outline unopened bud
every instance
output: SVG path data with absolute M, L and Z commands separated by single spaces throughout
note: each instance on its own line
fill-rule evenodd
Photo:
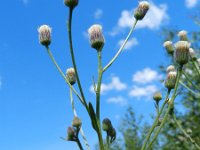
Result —
M 171 66 L 168 66 L 166 70 L 167 72 L 168 73 L 172 71 L 176 71 L 175 67 L 173 65 L 169 65 Z
M 72 85 L 76 83 L 76 78 L 77 80 L 74 68 L 70 68 L 68 69 L 67 69 L 66 73 L 66 77 L 70 83 Z
M 79 1 L 77 0 L 64 0 L 64 4 L 69 7 L 72 8 L 76 7 L 77 6 Z
M 73 128 L 74 127 L 68 127 L 67 132 L 67 140 L 72 141 L 74 141 L 75 136 L 75 132 Z
M 111 137 L 110 142 L 112 143 L 116 138 L 116 133 L 117 135 L 115 128 L 112 127 L 109 131 L 108 135 Z
M 168 54 L 173 54 L 174 50 L 173 43 L 171 41 L 167 41 L 163 43 L 163 46 L 166 50 Z
M 138 6 L 135 10 L 134 12 L 134 16 L 136 20 L 142 20 L 148 11 L 150 6 L 149 7 L 149 3 L 146 1 L 140 1 Z
M 162 99 L 162 94 L 160 92 L 156 92 L 155 94 L 154 92 L 153 99 L 158 102 Z
M 102 26 L 97 24 L 93 25 L 88 29 L 89 38 L 91 46 L 91 47 L 96 49 L 97 51 L 102 50 L 102 49 L 104 45 L 105 41 L 102 31 Z
M 182 41 L 188 41 L 187 35 L 187 31 L 183 30 L 179 32 L 178 31 L 178 36 L 181 42 Z
M 110 120 L 111 119 L 105 118 L 102 123 L 102 128 L 104 131 L 108 131 L 112 128 L 112 124 Z
M 172 71 L 168 73 L 167 76 L 167 77 L 165 81 L 165 87 L 169 89 L 174 89 L 175 86 L 177 73 L 174 71 Z
M 78 117 L 74 117 L 72 124 L 73 127 L 80 128 L 82 124 L 82 122 Z
M 45 46 L 49 46 L 51 42 L 51 31 L 52 29 L 47 25 L 43 25 L 38 28 L 39 36 L 39 40 L 41 44 Z
M 192 48 L 189 48 L 189 52 L 191 60 L 193 61 L 197 59 L 195 52 Z
M 186 41 L 180 41 L 176 43 L 175 46 L 175 50 L 176 48 L 174 55 L 175 60 L 178 64 L 183 65 L 187 63 L 189 59 L 189 52 L 190 44 Z

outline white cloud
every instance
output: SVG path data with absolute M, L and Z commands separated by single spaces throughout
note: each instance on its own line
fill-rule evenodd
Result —
M 135 97 L 139 99 L 143 97 L 143 98 L 150 99 L 155 92 L 158 91 L 157 87 L 154 85 L 150 85 L 142 87 L 135 86 L 133 87 L 129 93 L 129 94 L 131 97 Z
M 94 14 L 94 18 L 96 19 L 100 19 L 101 18 L 103 14 L 103 10 L 101 9 L 97 9 Z
M 158 29 L 161 25 L 169 20 L 169 17 L 167 13 L 167 5 L 165 4 L 156 5 L 152 2 L 150 2 L 150 8 L 147 14 L 143 20 L 138 22 L 136 26 L 136 29 L 145 28 L 152 29 L 150 30 Z M 122 10 L 121 16 L 118 21 L 118 25 L 115 27 L 113 29 L 110 33 L 111 36 L 115 36 L 116 35 L 124 29 L 127 28 L 131 28 L 134 22 L 133 10 L 124 10 L 123 12 Z
M 137 83 L 144 84 L 149 83 L 153 81 L 158 80 L 162 78 L 162 76 L 158 74 L 158 72 L 149 68 L 144 68 L 143 70 L 139 71 L 137 71 L 134 75 L 133 73 L 132 80 L 132 81 Z
M 126 84 L 121 82 L 119 77 L 113 76 L 111 80 L 111 83 L 106 84 L 104 83 L 101 84 L 101 93 L 104 94 L 109 91 L 113 90 L 120 91 L 124 90 L 128 87 L 127 86 Z M 90 91 L 94 93 L 94 89 L 92 85 L 90 88 Z
M 112 97 L 107 100 L 107 103 L 116 104 L 122 106 L 128 105 L 127 104 L 127 100 L 124 98 L 120 96 L 115 96 L 117 97 Z
M 22 0 L 22 2 L 25 6 L 26 5 L 29 3 L 29 0 Z
M 134 46 L 135 46 L 139 44 L 137 39 L 136 38 L 132 38 L 129 40 L 128 41 L 125 46 L 124 49 L 125 50 L 129 50 Z M 120 40 L 118 43 L 119 46 L 121 47 L 121 46 L 124 42 L 124 40 Z
M 185 0 L 185 6 L 188 8 L 192 8 L 196 6 L 198 2 L 198 0 Z

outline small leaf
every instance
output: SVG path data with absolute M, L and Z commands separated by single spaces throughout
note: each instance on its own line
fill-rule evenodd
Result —
M 97 131 L 98 128 L 97 123 L 96 116 L 92 105 L 89 101 L 89 108 L 90 116 L 93 128 Z

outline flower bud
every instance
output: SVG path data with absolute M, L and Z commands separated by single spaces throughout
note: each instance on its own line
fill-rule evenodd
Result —
M 174 89 L 175 86 L 177 73 L 174 71 L 172 71 L 168 73 L 167 76 L 167 77 L 165 81 L 165 87 L 169 89 Z
M 188 41 L 187 35 L 187 31 L 183 30 L 179 32 L 178 31 L 178 36 L 181 42 L 182 41 Z
M 68 127 L 67 132 L 67 140 L 72 141 L 74 141 L 75 136 L 75 132 L 73 128 L 74 127 Z
M 93 25 L 88 29 L 88 31 L 90 41 L 91 47 L 96 49 L 97 51 L 102 50 L 102 49 L 104 45 L 105 41 L 102 31 L 102 26 L 97 24 Z
M 136 8 L 134 12 L 134 16 L 136 20 L 142 20 L 146 14 L 149 9 L 149 7 L 150 7 L 148 2 L 146 1 L 142 1 L 140 2 L 139 3 L 139 4 L 137 8 Z
M 73 127 L 80 128 L 82 124 L 82 122 L 78 117 L 74 117 L 72 124 Z
M 189 51 L 190 57 L 192 61 L 197 59 L 195 52 L 192 48 L 189 48 Z
M 39 36 L 39 40 L 41 44 L 45 46 L 49 46 L 51 42 L 51 31 L 52 29 L 47 25 L 43 25 L 38 28 Z
M 64 4 L 69 7 L 72 8 L 76 7 L 77 6 L 79 1 L 77 0 L 64 0 Z
M 173 43 L 171 41 L 167 41 L 163 43 L 163 46 L 166 50 L 168 54 L 173 54 L 174 50 Z
M 116 133 L 117 135 L 115 128 L 112 127 L 109 131 L 108 135 L 111 137 L 110 142 L 112 143 L 116 138 Z
M 162 98 L 162 94 L 160 92 L 156 92 L 155 94 L 154 92 L 153 99 L 157 102 L 159 102 Z
M 105 118 L 102 123 L 102 128 L 104 131 L 108 131 L 112 128 L 112 124 L 110 120 L 111 119 Z
M 67 69 L 66 73 L 66 77 L 70 83 L 72 85 L 76 83 L 76 78 L 77 80 L 74 68 L 70 68 L 68 69 Z
M 166 70 L 167 72 L 168 73 L 172 71 L 176 71 L 175 67 L 173 65 L 169 65 L 171 66 L 168 66 Z
M 189 58 L 189 52 L 190 44 L 186 41 L 180 41 L 176 43 L 175 46 L 175 50 L 176 48 L 174 55 L 175 60 L 178 64 L 183 65 L 188 62 Z

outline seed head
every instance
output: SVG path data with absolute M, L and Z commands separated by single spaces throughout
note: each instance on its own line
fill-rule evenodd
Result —
M 159 102 L 162 98 L 162 94 L 160 92 L 156 92 L 155 94 L 154 92 L 153 99 L 157 102 Z
M 173 65 L 169 65 L 171 66 L 168 66 L 166 70 L 167 72 L 168 73 L 172 71 L 176 71 L 175 67 Z
M 69 7 L 72 8 L 76 7 L 77 6 L 79 1 L 77 0 L 64 0 L 64 4 Z
M 74 117 L 72 124 L 73 127 L 80 128 L 82 124 L 82 122 L 78 117 Z
M 165 87 L 169 89 L 169 90 L 174 89 L 176 81 L 177 72 L 176 71 L 172 71 L 168 73 L 167 76 L 166 80 L 165 81 Z
M 39 36 L 39 40 L 41 44 L 45 46 L 49 46 L 51 42 L 51 31 L 52 29 L 47 25 L 43 25 L 38 28 Z
M 175 60 L 178 64 L 183 65 L 187 63 L 189 59 L 189 50 L 190 46 L 189 42 L 185 41 L 180 41 L 176 43 L 175 46 L 175 51 L 174 56 Z
M 68 69 L 67 69 L 66 73 L 66 77 L 70 83 L 72 85 L 76 83 L 76 78 L 77 80 L 74 68 L 70 68 Z
M 178 31 L 178 36 L 181 42 L 182 41 L 188 41 L 187 35 L 187 31 L 183 30 L 179 32 Z
M 174 50 L 173 43 L 171 41 L 167 41 L 163 43 L 163 46 L 166 50 L 168 54 L 173 54 Z
M 88 29 L 89 38 L 90 42 L 92 48 L 94 48 L 98 51 L 102 50 L 102 49 L 104 45 L 105 41 L 102 31 L 102 26 L 97 24 L 93 25 Z
M 148 2 L 146 1 L 140 1 L 138 6 L 135 10 L 134 12 L 134 16 L 136 20 L 142 20 L 148 11 L 150 6 Z

